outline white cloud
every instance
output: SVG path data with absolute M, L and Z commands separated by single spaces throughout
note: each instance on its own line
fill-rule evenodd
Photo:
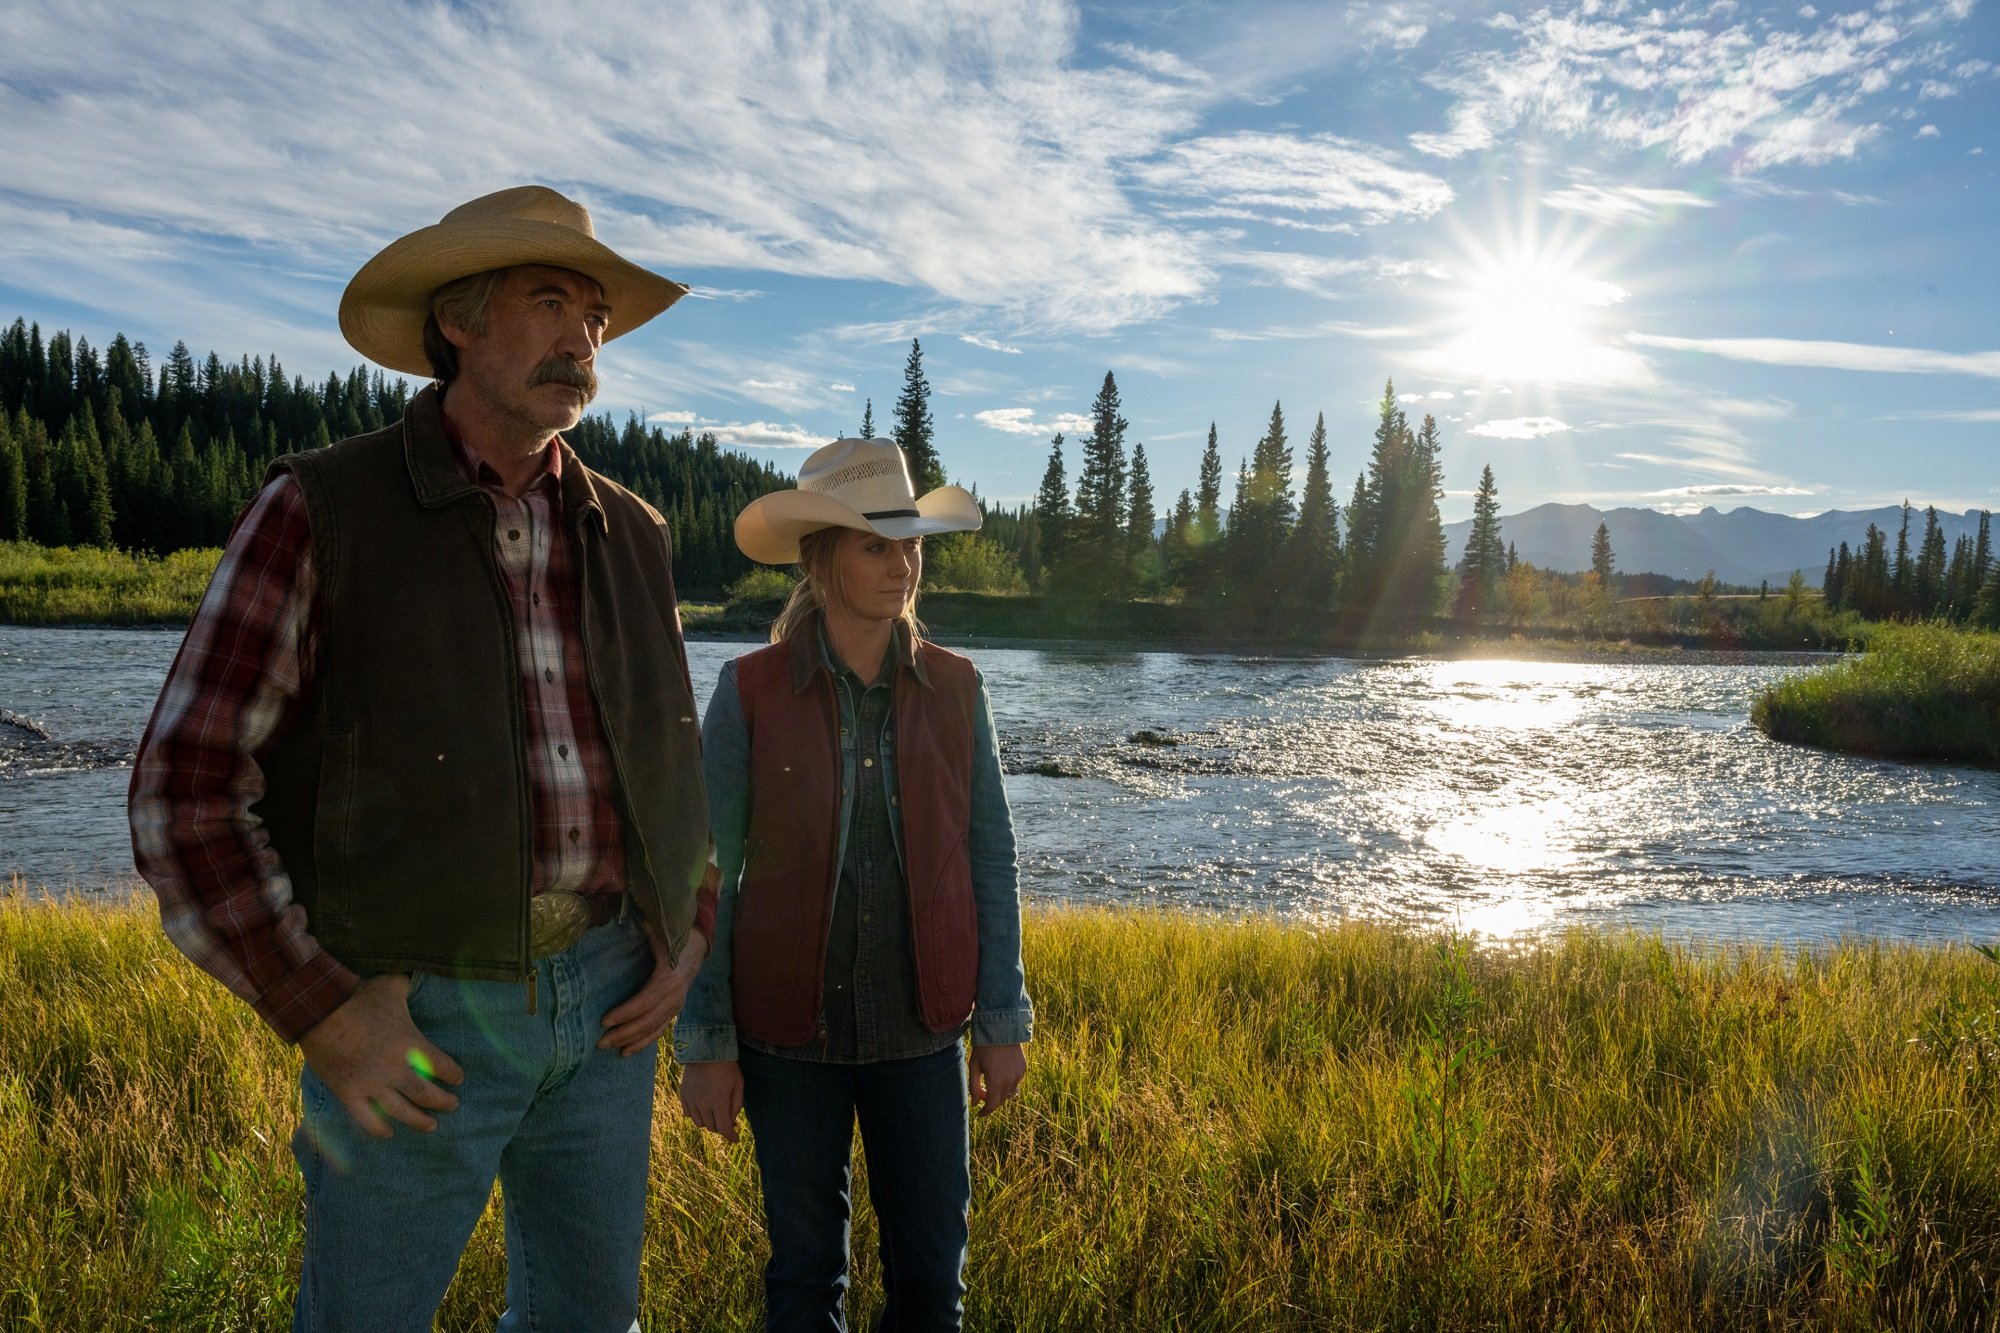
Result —
M 835 381 L 830 383 L 826 386 L 829 391 L 850 394 L 857 392 L 857 386 L 851 383 Z
M 1032 408 L 1006 408 L 980 411 L 973 414 L 973 419 L 993 430 L 1003 433 L 1049 437 L 1059 431 L 1069 435 L 1088 434 L 1092 427 L 1091 418 L 1085 414 L 1065 413 L 1038 420 Z
M 1171 52 L 1141 48 L 1129 43 L 1107 43 L 1103 48 L 1108 54 L 1160 76 L 1203 84 L 1212 82 L 1211 76 Z
M 1941 132 L 1935 124 L 1925 124 L 1916 133 L 1914 137 L 1919 139 L 1941 137 Z
M 337 282 L 382 244 L 501 182 L 542 179 L 590 206 L 600 236 L 635 260 L 693 280 L 716 268 L 894 283 L 953 303 L 1019 312 L 1034 327 L 1097 332 L 1151 317 L 1203 293 L 1212 279 L 1193 240 L 1146 215 L 1120 188 L 1121 163 L 1149 157 L 1194 128 L 1204 94 L 1138 69 L 1078 67 L 1075 11 L 1063 0 L 944 0 L 917 11 L 893 0 L 816 7 L 809 22 L 779 0 L 691 0 L 665 25 L 649 9 L 599 5 L 582 14 L 511 0 L 475 7 L 355 0 L 332 25 L 313 9 L 225 0 L 181 10 L 25 1 L 8 7 L 7 80 L 0 87 L 0 179 L 40 223 L 12 243 L 59 255 L 77 246 L 61 215 L 91 217 L 183 256 L 205 243 L 251 248 Z M 1022 226 L 1023 184 L 1032 182 L 1034 226 Z M 715 300 L 750 299 L 735 288 L 705 293 Z
M 1854 156 L 1880 130 L 1874 105 L 1908 74 L 1943 70 L 1952 57 L 1949 43 L 1918 44 L 1914 37 L 1932 18 L 1891 12 L 1843 15 L 1822 22 L 1810 6 L 1800 12 L 1803 27 L 1790 28 L 1756 20 L 1718 27 L 1714 18 L 1733 14 L 1734 5 L 1680 6 L 1633 16 L 1625 6 L 1585 6 L 1579 10 L 1540 9 L 1523 19 L 1492 25 L 1513 44 L 1471 52 L 1427 80 L 1454 98 L 1441 128 L 1411 134 L 1410 141 L 1420 152 L 1449 158 L 1486 149 L 1521 125 L 1566 138 L 1596 140 L 1626 150 L 1661 150 L 1679 164 L 1725 155 L 1738 175 L 1788 163 L 1814 165 Z M 1933 97 L 1945 85 L 1930 79 Z
M 1715 207 L 1715 201 L 1684 190 L 1647 188 L 1635 186 L 1607 186 L 1583 183 L 1543 195 L 1543 203 L 1550 207 L 1581 214 L 1611 225 L 1655 220 L 1675 209 Z
M 783 425 L 759 421 L 745 422 L 699 422 L 699 431 L 713 434 L 721 444 L 743 449 L 806 450 L 816 449 L 830 441 L 824 431 L 810 431 L 794 424 Z
M 960 334 L 959 341 L 984 349 L 1005 354 L 1018 355 L 1022 353 L 1020 348 L 1007 346 L 992 339 L 972 334 Z
M 698 414 L 692 411 L 670 410 L 649 413 L 645 419 L 650 423 L 679 426 L 693 426 L 699 419 Z
M 770 294 L 758 289 L 743 288 L 739 289 L 721 288 L 693 285 L 687 294 L 688 299 L 723 301 L 734 303 L 743 303 L 764 298 Z
M 1522 440 L 1539 438 L 1572 429 L 1567 423 L 1548 417 L 1524 417 L 1485 422 L 1470 429 L 1467 433 L 1476 436 L 1499 439 Z
M 1956 374 L 2000 378 L 2000 351 L 1959 353 L 1836 342 L 1771 338 L 1739 339 L 1700 339 L 1628 333 L 1625 341 L 1638 345 L 1673 350 L 1694 351 L 1752 363 L 1812 368 L 1893 373 Z
M 1440 178 L 1400 166 L 1380 150 L 1330 134 L 1299 136 L 1245 131 L 1234 134 L 1191 139 L 1170 146 L 1155 160 L 1134 168 L 1134 176 L 1149 189 L 1181 199 L 1206 199 L 1260 218 L 1321 214 L 1353 214 L 1368 223 L 1431 216 L 1452 201 L 1452 189 Z
M 1826 493 L 1826 486 L 1804 487 L 1771 485 L 1724 483 L 1712 483 L 1656 490 L 1644 493 L 1650 497 L 1681 498 L 1723 496 L 1806 496 Z

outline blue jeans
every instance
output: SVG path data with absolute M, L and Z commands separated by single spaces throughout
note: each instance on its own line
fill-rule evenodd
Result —
M 292 1143 L 306 1194 L 304 1257 L 295 1309 L 294 1333 L 428 1331 L 497 1177 L 503 1185 L 508 1309 L 498 1328 L 626 1333 L 637 1329 L 638 1281 L 649 1158 L 656 1049 L 628 1058 L 596 1049 L 601 1015 L 633 994 L 650 975 L 653 959 L 639 922 L 624 918 L 590 930 L 573 948 L 538 961 L 539 1013 L 528 1015 L 524 985 L 415 975 L 408 1002 L 415 1025 L 465 1069 L 458 1109 L 437 1115 L 438 1128 L 429 1135 L 397 1125 L 393 1139 L 377 1140 L 360 1131 L 309 1066 L 301 1076 L 304 1120 Z
M 774 1056 L 745 1047 L 740 1053 L 745 1105 L 761 1174 L 771 1254 L 765 1275 L 767 1333 L 845 1329 L 844 1298 L 848 1286 L 852 1138 L 857 1117 L 868 1162 L 870 1192 L 879 1227 L 886 1304 L 878 1328 L 896 1333 L 961 1327 L 970 1194 L 966 1059 L 962 1045 L 954 1044 L 934 1054 L 910 1059 L 843 1065 Z

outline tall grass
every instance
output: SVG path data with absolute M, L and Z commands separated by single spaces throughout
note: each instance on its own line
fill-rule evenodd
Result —
M 219 549 L 185 550 L 163 557 L 91 548 L 49 548 L 26 542 L 0 541 L 0 623 L 48 625 L 82 623 L 185 623 L 191 618 L 220 558 Z
M 1867 653 L 1777 682 L 1754 701 L 1752 722 L 1775 739 L 1896 758 L 1961 761 L 2000 767 L 2000 635 L 1934 624 L 1878 626 L 1870 636 Z
M 1989 1277 L 2000 1265 L 2000 971 L 1970 950 L 1848 946 L 1797 953 L 1677 950 L 1645 938 L 1576 934 L 1510 953 L 1363 923 L 1322 930 L 1146 914 L 1067 910 L 1030 913 L 1026 955 L 1040 1011 L 1029 1080 L 1016 1104 L 977 1124 L 969 1325 L 976 1329 L 2000 1329 Z M 0 1327 L 63 1328 L 282 1328 L 298 1249 L 297 1186 L 287 1151 L 296 1057 L 163 944 L 147 905 L 36 904 L 0 901 Z M 752 1151 L 703 1136 L 672 1114 L 663 1070 L 644 1284 L 648 1328 L 754 1327 L 762 1252 Z M 446 1329 L 489 1324 L 501 1305 L 501 1237 L 494 1214 L 480 1226 L 441 1317 Z M 856 1230 L 858 1321 L 880 1307 L 871 1218 L 863 1209 Z

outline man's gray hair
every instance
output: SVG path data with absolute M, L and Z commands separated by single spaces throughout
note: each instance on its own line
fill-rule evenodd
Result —
M 434 378 L 441 384 L 449 384 L 458 374 L 458 349 L 442 334 L 441 319 L 475 335 L 487 332 L 490 304 L 510 271 L 506 268 L 499 268 L 459 278 L 439 288 L 432 294 L 430 313 L 426 320 L 423 335 L 424 347 Z

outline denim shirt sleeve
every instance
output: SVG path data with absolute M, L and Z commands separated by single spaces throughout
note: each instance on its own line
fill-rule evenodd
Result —
M 711 827 L 721 879 L 711 948 L 690 990 L 674 1029 L 673 1058 L 684 1064 L 738 1059 L 731 989 L 733 918 L 742 873 L 749 806 L 749 744 L 737 680 L 736 662 L 725 663 L 703 720 L 703 764 L 708 793 Z
M 1033 1009 L 1026 987 L 1021 948 L 1021 915 L 1015 840 L 1003 779 L 990 703 L 983 677 L 978 677 L 979 694 L 973 741 L 969 854 L 980 948 L 972 1029 L 973 1045 L 1010 1045 L 1032 1040 Z

